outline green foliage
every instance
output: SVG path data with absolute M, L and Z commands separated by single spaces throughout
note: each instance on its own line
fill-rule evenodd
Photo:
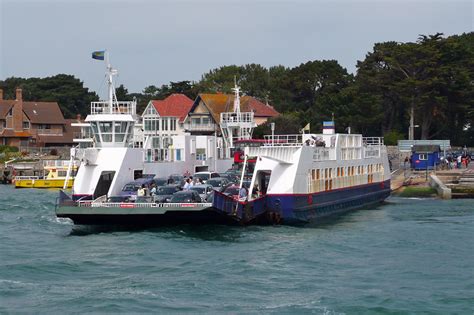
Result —
M 80 80 L 71 75 L 59 74 L 51 77 L 41 78 L 28 78 L 28 79 L 12 77 L 0 82 L 0 87 L 4 89 L 5 99 L 15 99 L 15 91 L 17 87 L 22 88 L 23 100 L 28 101 L 44 101 L 57 102 L 61 109 L 65 118 L 74 118 L 78 114 L 84 116 L 88 114 L 90 110 L 90 102 L 99 100 L 96 92 L 91 92 L 86 88 Z
M 18 147 L 16 147 L 5 145 L 0 145 L 0 153 L 19 152 L 17 151 L 19 151 Z
M 115 90 L 118 100 L 138 100 L 137 112 L 141 113 L 151 99 L 163 99 L 174 93 L 182 93 L 194 100 L 199 93 L 232 93 L 235 79 L 242 89 L 242 93 L 271 104 L 283 115 L 275 121 L 279 133 L 296 133 L 309 122 L 312 132 L 321 132 L 322 121 L 335 119 L 336 131 L 343 132 L 350 126 L 352 132 L 372 136 L 385 135 L 387 144 L 394 144 L 397 140 L 405 137 L 408 130 L 410 110 L 414 109 L 415 124 L 421 127 L 416 129 L 415 139 L 450 139 L 452 144 L 474 146 L 474 32 L 447 37 L 439 33 L 432 35 L 420 35 L 417 41 L 408 43 L 390 42 L 377 43 L 362 61 L 358 61 L 356 75 L 349 74 L 336 60 L 314 60 L 289 68 L 280 65 L 267 68 L 259 64 L 231 65 L 219 67 L 204 74 L 198 82 L 186 81 L 172 82 L 160 86 L 152 85 L 145 87 L 141 93 L 131 93 L 122 85 Z M 89 112 L 89 102 L 98 99 L 97 95 L 85 88 L 80 80 L 68 75 L 61 74 L 52 77 L 23 79 L 13 77 L 0 82 L 0 87 L 4 89 L 5 97 L 13 100 L 16 86 L 23 87 L 24 100 L 57 101 L 66 117 L 73 117 L 78 113 L 85 115 Z M 253 132 L 258 136 L 269 133 L 269 124 L 263 124 Z
M 262 139 L 264 135 L 271 135 L 271 123 L 275 123 L 275 129 L 274 134 L 278 135 L 279 134 L 299 134 L 302 128 L 300 124 L 301 119 L 297 113 L 286 113 L 288 114 L 283 114 L 274 118 L 269 119 L 266 123 L 260 125 L 255 128 L 253 133 L 253 137 L 258 139 Z
M 390 131 L 384 135 L 384 143 L 387 145 L 396 145 L 398 144 L 398 140 L 403 140 L 405 135 L 397 131 Z

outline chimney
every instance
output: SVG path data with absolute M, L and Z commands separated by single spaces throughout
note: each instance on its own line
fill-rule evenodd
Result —
M 3 89 L 0 89 L 0 101 L 4 100 L 3 99 Z
M 22 90 L 21 88 L 17 88 L 16 91 L 16 100 L 18 101 L 22 101 Z
M 22 132 L 23 130 L 23 107 L 22 92 L 21 88 L 17 88 L 16 91 L 16 100 L 13 109 L 12 121 L 13 123 L 13 130 L 16 132 Z

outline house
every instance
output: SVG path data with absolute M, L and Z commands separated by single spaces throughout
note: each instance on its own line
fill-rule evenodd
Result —
M 411 162 L 411 168 L 415 170 L 421 170 L 434 169 L 440 162 L 440 154 L 441 150 L 439 145 L 413 145 L 412 150 L 412 154 L 410 164 Z
M 38 147 L 59 146 L 72 145 L 72 141 L 74 130 L 64 118 L 59 106 L 56 102 L 31 102 L 23 101 L 22 94 L 22 89 L 16 88 L 16 100 L 3 100 L 3 90 L 0 89 L 0 144 L 21 147 Z
M 192 134 L 210 135 L 220 131 L 220 114 L 224 112 L 233 112 L 234 95 L 220 94 L 199 94 L 192 106 L 184 122 L 184 129 Z M 279 114 L 272 106 L 263 103 L 251 96 L 242 96 L 240 99 L 240 108 L 241 112 L 246 112 L 253 111 L 256 124 L 259 125 L 264 123 L 270 118 L 278 116 Z
M 142 115 L 143 133 L 144 142 L 143 146 L 147 151 L 147 160 L 152 161 L 168 160 L 170 158 L 180 160 L 181 152 L 179 148 L 173 151 L 176 157 L 169 157 L 169 148 L 173 148 L 176 143 L 173 143 L 174 136 L 184 135 L 185 131 L 184 126 L 184 120 L 194 102 L 184 94 L 173 94 L 162 100 L 150 100 Z

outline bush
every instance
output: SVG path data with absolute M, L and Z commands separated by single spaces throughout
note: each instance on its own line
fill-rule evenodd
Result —
M 17 147 L 5 145 L 0 145 L 0 153 L 17 152 L 20 150 Z
M 396 145 L 398 144 L 398 140 L 401 140 L 405 138 L 404 134 L 403 134 L 398 131 L 390 131 L 384 135 L 384 141 L 385 145 Z

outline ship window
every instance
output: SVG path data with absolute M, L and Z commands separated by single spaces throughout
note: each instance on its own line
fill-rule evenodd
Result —
M 311 172 L 311 176 L 312 180 L 315 180 L 316 176 L 315 177 L 316 173 L 315 175 L 315 169 L 312 169 Z
M 112 142 L 112 134 L 102 134 L 102 141 L 105 142 Z
M 324 174 L 325 172 L 325 178 L 328 178 L 328 170 L 326 167 Z
M 125 133 L 127 129 L 127 122 L 115 122 L 115 132 L 118 133 Z
M 103 133 L 111 133 L 112 131 L 112 122 L 100 122 L 99 125 L 100 127 L 100 131 Z
M 316 179 L 319 180 L 320 178 L 320 169 L 317 169 L 316 172 Z
M 341 167 L 341 177 L 344 177 L 344 169 L 345 168 Z

